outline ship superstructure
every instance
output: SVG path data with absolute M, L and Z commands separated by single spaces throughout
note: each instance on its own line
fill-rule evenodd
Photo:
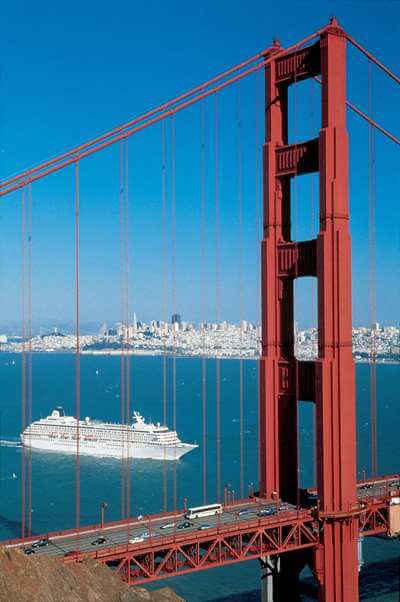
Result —
M 121 458 L 148 458 L 162 460 L 177 460 L 185 454 L 198 447 L 198 445 L 185 443 L 180 440 L 176 432 L 159 423 L 146 422 L 139 412 L 134 411 L 132 424 L 122 424 L 103 422 L 87 417 L 83 420 L 78 421 L 74 416 L 66 416 L 62 407 L 57 407 L 49 416 L 31 423 L 21 435 L 21 441 L 24 446 L 52 452 L 77 453 L 78 449 L 80 454 Z

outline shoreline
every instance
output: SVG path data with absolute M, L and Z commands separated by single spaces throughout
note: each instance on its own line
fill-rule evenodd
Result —
M 246 360 L 257 361 L 261 359 L 260 356 L 234 355 L 193 354 L 189 354 L 168 352 L 139 350 L 99 350 L 93 351 L 87 350 L 83 350 L 79 352 L 81 356 L 109 356 L 119 357 L 122 355 L 126 356 L 151 357 L 168 357 L 180 359 L 209 359 L 232 360 Z M 0 355 L 5 354 L 20 355 L 23 353 L 27 354 L 48 355 L 75 355 L 77 350 L 53 350 L 49 351 L 43 350 L 25 350 L 25 352 L 13 350 L 0 350 Z M 400 365 L 400 359 L 385 359 L 376 359 L 375 363 L 378 365 Z M 367 359 L 354 359 L 355 364 L 365 364 L 370 365 L 373 363 Z M 313 361 L 317 358 L 310 358 L 300 357 L 298 361 Z

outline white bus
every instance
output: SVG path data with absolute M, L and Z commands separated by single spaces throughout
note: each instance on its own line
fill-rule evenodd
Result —
M 213 504 L 211 505 L 206 505 L 197 507 L 189 508 L 184 516 L 188 519 L 191 519 L 210 516 L 215 515 L 222 514 L 223 510 L 222 504 Z

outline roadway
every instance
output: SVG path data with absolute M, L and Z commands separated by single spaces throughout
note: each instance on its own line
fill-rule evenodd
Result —
M 263 523 L 276 522 L 277 518 L 284 519 L 296 512 L 295 506 L 284 503 L 280 505 L 276 502 L 252 498 L 224 506 L 221 514 L 189 520 L 192 524 L 187 528 L 179 529 L 179 525 L 187 521 L 184 510 L 166 514 L 133 519 L 130 521 L 107 523 L 102 527 L 99 525 L 83 527 L 77 532 L 73 530 L 8 542 L 4 542 L 5 547 L 15 547 L 24 550 L 31 549 L 36 556 L 64 557 L 69 552 L 94 553 L 123 545 L 133 551 L 163 543 L 169 539 L 190 534 L 197 535 L 207 535 L 208 530 L 215 533 L 215 529 L 238 525 L 242 522 L 244 526 L 261 518 L 259 514 L 262 509 L 269 508 L 273 510 L 270 516 L 262 516 Z M 356 487 L 359 501 L 398 495 L 400 488 L 400 479 L 399 474 L 381 478 L 360 481 Z M 315 507 L 317 503 L 315 488 L 307 490 L 308 499 L 299 513 L 311 512 L 306 508 Z M 41 538 L 46 538 L 49 543 L 42 547 L 37 545 Z M 98 537 L 104 537 L 105 541 L 97 545 L 93 543 Z M 200 530 L 202 525 L 209 525 L 208 529 Z M 136 542 L 130 543 L 134 538 L 139 538 Z M 166 529 L 161 527 L 170 524 Z
M 400 489 L 400 477 L 397 473 L 396 475 L 391 475 L 358 481 L 357 486 L 357 496 L 358 500 L 374 498 L 380 498 L 385 495 L 390 496 L 397 495 Z M 309 503 L 305 502 L 305 506 L 316 505 L 316 488 L 308 488 L 306 491 L 306 495 Z
M 397 493 L 400 489 L 400 479 L 397 474 L 396 476 L 385 478 L 378 478 L 364 483 L 359 481 L 357 488 L 358 499 L 361 499 L 375 497 L 380 497 L 384 492 L 387 495 L 392 495 Z
M 161 542 L 167 537 L 172 537 L 195 532 L 205 535 L 207 531 L 242 521 L 245 523 L 260 518 L 259 513 L 262 509 L 269 508 L 271 512 L 270 517 L 262 516 L 263 520 L 270 518 L 275 519 L 279 516 L 296 511 L 296 507 L 283 503 L 281 507 L 275 502 L 261 502 L 255 499 L 251 499 L 232 505 L 225 506 L 221 514 L 187 520 L 183 511 L 154 518 L 145 517 L 120 524 L 105 524 L 103 528 L 99 527 L 82 527 L 78 534 L 76 531 L 58 535 L 48 534 L 48 545 L 41 547 L 37 545 L 41 538 L 30 538 L 24 542 L 10 543 L 5 547 L 16 547 L 25 551 L 29 549 L 34 550 L 35 556 L 44 556 L 57 557 L 64 556 L 69 552 L 92 553 L 100 550 L 123 545 L 135 550 L 150 543 L 153 545 L 158 538 Z M 182 529 L 178 528 L 181 523 L 190 522 L 192 526 Z M 104 537 L 105 541 L 97 545 L 93 543 L 98 537 Z M 143 540 L 135 543 L 128 543 L 136 537 Z M 209 525 L 208 529 L 199 529 L 205 525 Z

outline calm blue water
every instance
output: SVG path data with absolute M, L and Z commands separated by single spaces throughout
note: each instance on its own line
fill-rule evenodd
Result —
M 34 533 L 74 526 L 75 459 L 66 455 L 33 452 L 32 524 Z M 255 561 L 223 569 L 218 569 L 168 581 L 176 591 L 190 601 L 201 602 L 224 599 L 235 600 L 258 600 L 258 566 Z M 119 422 L 120 414 L 119 384 L 120 362 L 118 357 L 81 356 L 81 415 Z M 67 413 L 73 413 L 75 389 L 74 356 L 54 354 L 33 356 L 33 419 L 46 415 L 57 405 L 63 405 Z M 120 518 L 121 464 L 116 460 L 83 457 L 81 461 L 81 509 L 82 523 L 98 522 L 101 501 L 108 502 L 106 518 L 110 520 Z M 227 483 L 239 494 L 240 425 L 239 420 L 239 362 L 234 360 L 221 361 L 221 425 L 222 484 Z M 400 415 L 398 408 L 400 385 L 400 366 L 378 366 L 379 473 L 399 472 L 400 430 Z M 362 576 L 365 600 L 398 601 L 398 583 L 397 562 L 400 552 L 399 541 L 389 542 L 370 538 L 365 545 L 365 556 L 368 564 Z M 182 439 L 202 443 L 201 359 L 177 359 L 177 429 Z M 20 450 L 2 445 L 0 449 L 0 535 L 2 539 L 20 536 Z M 132 407 L 156 421 L 162 420 L 163 371 L 162 358 L 138 357 L 131 360 Z M 0 354 L 0 400 L 1 440 L 18 438 L 21 422 L 21 358 L 17 355 Z M 163 463 L 149 460 L 133 460 L 131 468 L 132 495 L 131 506 L 133 514 L 158 512 L 163 509 L 163 492 L 164 472 Z M 244 469 L 245 494 L 249 483 L 257 481 L 258 466 L 257 449 L 257 364 L 252 361 L 244 361 Z M 182 507 L 184 495 L 188 496 L 190 506 L 202 502 L 202 448 L 184 457 L 177 465 L 177 505 Z M 215 360 L 207 360 L 207 492 L 210 499 L 215 499 L 216 485 L 216 447 Z M 358 434 L 358 462 L 360 475 L 363 468 L 369 471 L 369 367 L 361 364 L 357 369 Z M 312 404 L 302 404 L 300 411 L 301 451 L 301 479 L 304 487 L 313 483 L 312 459 Z M 173 463 L 167 463 L 168 505 L 172 509 Z M 172 386 L 169 377 L 168 396 L 168 423 L 172 425 Z M 170 360 L 168 364 L 170 378 L 172 368 Z M 10 479 L 13 472 L 17 474 L 17 479 Z

